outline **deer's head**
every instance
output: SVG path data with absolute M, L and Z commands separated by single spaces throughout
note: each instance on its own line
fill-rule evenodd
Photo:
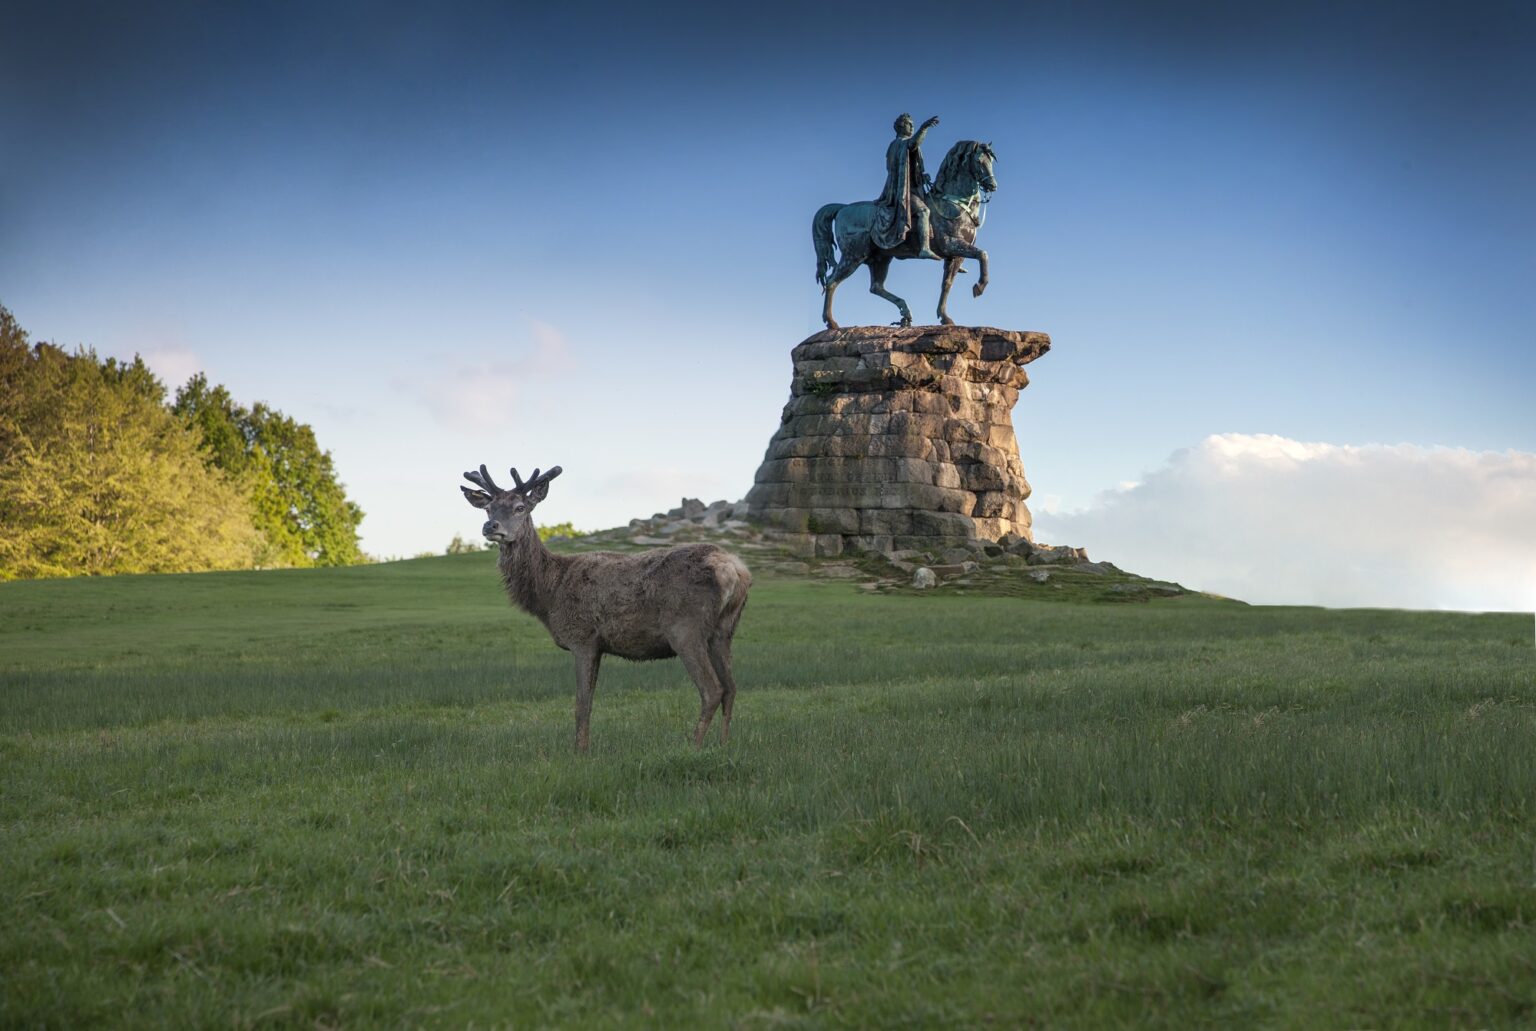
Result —
M 487 519 L 482 529 L 483 535 L 491 541 L 506 542 L 516 539 L 526 528 L 532 509 L 547 496 L 550 481 L 561 473 L 561 467 L 556 466 L 541 475 L 537 468 L 527 482 L 523 481 L 515 468 L 509 470 L 516 485 L 513 489 L 502 490 L 492 480 L 483 463 L 477 472 L 465 472 L 464 477 L 480 489 L 460 487 L 469 504 L 486 512 Z

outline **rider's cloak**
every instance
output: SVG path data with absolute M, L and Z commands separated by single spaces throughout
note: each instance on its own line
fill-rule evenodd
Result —
M 912 204 L 922 202 L 925 174 L 919 141 L 922 133 L 904 138 L 897 137 L 889 146 L 886 154 L 887 176 L 883 190 L 876 202 L 877 212 L 871 236 L 875 246 L 885 250 L 895 249 L 903 242 L 913 223 Z

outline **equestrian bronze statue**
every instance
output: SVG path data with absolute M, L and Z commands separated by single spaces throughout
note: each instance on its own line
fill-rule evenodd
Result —
M 817 260 L 816 277 L 824 292 L 823 319 L 828 328 L 838 328 L 831 310 L 836 287 L 862 264 L 870 266 L 871 292 L 892 302 L 900 309 L 900 326 L 910 326 L 913 318 L 905 301 L 883 288 L 893 258 L 931 258 L 943 261 L 943 275 L 937 315 L 943 325 L 954 324 L 946 311 L 948 294 L 965 258 L 977 258 L 981 270 L 972 295 L 979 297 L 988 283 L 988 254 L 974 244 L 984 217 L 984 204 L 998 187 L 993 171 L 994 155 L 989 143 L 961 140 L 950 149 L 930 183 L 922 162 L 921 147 L 928 130 L 939 122 L 931 117 L 916 132 L 910 115 L 903 114 L 895 123 L 896 139 L 888 146 L 886 184 L 877 201 L 825 205 L 813 218 L 813 238 Z

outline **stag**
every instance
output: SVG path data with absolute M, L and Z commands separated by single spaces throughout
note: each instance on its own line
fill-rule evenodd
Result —
M 558 465 L 523 482 L 515 468 L 510 470 L 516 487 L 504 490 L 495 484 L 483 464 L 478 471 L 463 474 L 477 488 L 460 487 L 469 503 L 487 513 L 482 534 L 499 545 L 499 570 L 510 601 L 542 622 L 558 647 L 573 654 L 576 674 L 576 751 L 588 750 L 591 707 L 602 655 L 609 654 L 640 661 L 679 656 L 700 694 L 700 711 L 693 745 L 700 748 L 717 709 L 721 712 L 721 742 L 728 740 L 736 687 L 731 668 L 731 642 L 747 598 L 752 576 L 740 558 L 712 544 L 688 544 L 636 554 L 601 552 L 568 556 L 552 554 L 541 541 L 531 519 L 532 510 L 547 497 L 549 482 L 562 472 Z

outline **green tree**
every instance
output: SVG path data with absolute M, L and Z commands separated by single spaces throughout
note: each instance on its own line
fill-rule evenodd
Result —
M 455 533 L 443 554 L 454 555 L 494 550 L 497 546 L 491 541 L 468 541 L 460 533 Z
M 337 479 L 330 453 L 321 449 L 311 428 L 260 402 L 248 409 L 238 404 L 223 385 L 211 385 L 200 372 L 178 391 L 172 409 L 201 435 L 206 462 L 236 479 L 250 495 L 254 521 L 265 543 L 260 564 L 298 566 L 354 564 L 365 560 L 358 543 L 357 528 L 364 514 L 358 505 L 349 500 Z
M 141 361 L 100 360 L 89 348 L 70 353 L 45 342 L 32 346 L 9 312 L 0 306 L 0 579 L 141 572 L 173 572 L 246 567 L 252 563 L 258 538 L 251 526 L 249 502 L 238 485 L 200 460 L 197 437 L 164 407 L 164 388 Z

